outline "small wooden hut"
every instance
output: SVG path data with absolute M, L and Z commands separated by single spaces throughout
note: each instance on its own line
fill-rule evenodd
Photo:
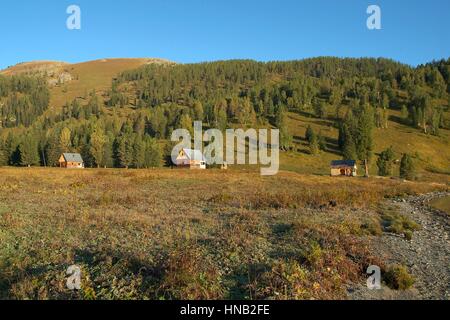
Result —
M 331 176 L 335 177 L 339 176 L 343 176 L 352 177 L 357 176 L 357 165 L 355 160 L 337 160 L 331 162 Z
M 60 168 L 77 169 L 81 169 L 85 167 L 84 162 L 80 154 L 76 153 L 63 153 L 60 158 L 59 160 L 59 164 Z

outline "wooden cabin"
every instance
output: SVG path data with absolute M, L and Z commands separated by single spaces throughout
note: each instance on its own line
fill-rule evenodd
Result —
M 187 149 L 182 149 L 177 157 L 175 165 L 180 168 L 197 169 L 206 169 L 206 160 L 203 154 L 199 150 Z
M 331 162 L 331 176 L 335 177 L 340 176 L 354 177 L 357 176 L 357 166 L 356 161 L 352 160 L 337 160 Z
M 80 154 L 76 153 L 63 153 L 60 158 L 59 160 L 59 164 L 60 168 L 77 169 L 81 169 L 85 167 L 84 162 Z

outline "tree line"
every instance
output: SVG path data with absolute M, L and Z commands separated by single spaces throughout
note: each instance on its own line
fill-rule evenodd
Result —
M 0 128 L 5 128 L 16 127 L 21 125 L 30 126 L 48 107 L 50 95 L 45 78 L 22 76 L 0 76 Z
M 161 164 L 168 152 L 165 147 L 172 131 L 178 128 L 192 129 L 192 121 L 202 121 L 207 126 L 222 129 L 232 126 L 263 127 L 276 127 L 280 129 L 281 150 L 290 150 L 294 144 L 288 121 L 288 112 L 295 112 L 320 119 L 331 120 L 339 130 L 338 145 L 344 159 L 361 160 L 367 167 L 373 156 L 374 148 L 372 134 L 375 128 L 386 129 L 390 120 L 398 121 L 428 134 L 439 135 L 441 129 L 450 127 L 444 115 L 449 105 L 450 60 L 443 60 L 414 68 L 386 59 L 358 59 L 316 58 L 299 61 L 262 63 L 249 60 L 239 60 L 179 65 L 149 65 L 122 73 L 115 78 L 105 97 L 99 97 L 93 92 L 80 99 L 69 101 L 60 112 L 44 112 L 48 107 L 49 95 L 43 79 L 23 77 L 0 77 L 0 97 L 2 121 L 0 144 L 0 163 L 12 165 L 54 165 L 60 152 L 75 151 L 81 153 L 88 166 L 127 167 L 147 167 Z M 308 128 L 306 139 L 313 155 L 326 148 L 326 141 L 322 135 Z M 398 119 L 389 118 L 389 110 L 398 110 L 402 116 Z

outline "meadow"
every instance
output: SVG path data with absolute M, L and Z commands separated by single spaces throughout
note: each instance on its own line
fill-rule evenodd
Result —
M 449 190 L 447 185 L 427 182 L 406 182 L 398 179 L 364 178 L 340 178 L 284 172 L 272 177 L 260 177 L 259 171 L 250 169 L 193 171 L 170 169 L 139 170 L 89 169 L 78 171 L 38 168 L 0 168 L 0 299 L 345 299 L 347 284 L 364 281 L 366 267 L 374 263 L 387 270 L 388 266 L 369 249 L 366 239 L 381 236 L 384 216 L 388 214 L 390 221 L 402 221 L 403 226 L 413 225 L 384 205 L 387 199 L 440 190 Z M 82 269 L 82 290 L 70 292 L 66 287 L 66 269 L 76 264 Z

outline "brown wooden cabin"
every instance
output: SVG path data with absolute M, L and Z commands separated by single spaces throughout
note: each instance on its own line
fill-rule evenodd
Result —
M 80 154 L 76 153 L 63 153 L 60 158 L 59 160 L 59 164 L 60 168 L 77 169 L 81 169 L 85 167 L 84 162 Z
M 335 177 L 340 176 L 354 177 L 357 176 L 357 166 L 356 161 L 352 160 L 337 160 L 331 162 L 331 176 Z
M 202 153 L 198 150 L 188 149 L 182 149 L 179 153 L 179 154 L 176 160 L 175 164 L 178 168 L 197 169 L 206 169 L 206 160 Z

